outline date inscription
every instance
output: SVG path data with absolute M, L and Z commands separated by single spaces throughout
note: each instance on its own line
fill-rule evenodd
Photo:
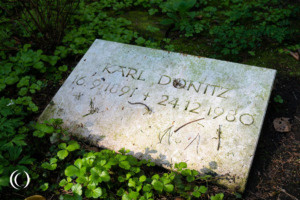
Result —
M 157 101 L 157 105 L 166 107 L 170 107 L 171 109 L 175 109 L 205 117 L 207 119 L 212 119 L 222 118 L 228 122 L 237 122 L 247 126 L 253 125 L 255 122 L 254 116 L 250 113 L 245 113 L 241 112 L 237 109 L 227 109 L 221 106 L 214 106 L 204 105 L 201 101 L 193 100 L 184 100 L 180 97 L 176 97 L 164 94 L 157 98 L 157 96 L 153 95 L 148 91 L 142 90 L 132 86 L 113 83 L 108 82 L 104 77 L 100 78 L 94 77 L 92 74 L 93 79 L 86 76 L 81 76 L 83 77 L 76 76 L 72 84 L 75 84 L 77 86 L 86 87 L 91 90 L 97 90 L 97 94 L 101 94 L 102 91 L 105 94 L 113 94 L 119 97 L 125 96 L 128 98 L 134 97 L 133 96 L 141 102 L 145 102 L 152 98 L 156 100 L 152 101 L 153 102 Z M 152 104 L 148 106 L 153 106 Z

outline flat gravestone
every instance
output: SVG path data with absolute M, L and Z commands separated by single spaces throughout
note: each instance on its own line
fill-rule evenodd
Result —
M 155 162 L 167 168 L 173 168 L 175 163 L 186 162 L 189 168 L 194 169 L 203 174 L 211 174 L 219 177 L 219 183 L 242 192 L 244 190 L 256 148 L 276 71 L 269 69 L 228 62 L 159 50 L 100 40 L 96 40 L 64 83 L 40 117 L 40 122 L 52 118 L 62 118 L 65 126 L 73 133 L 86 137 L 98 146 L 118 151 L 124 147 L 130 150 L 133 155 L 139 158 L 151 159 Z

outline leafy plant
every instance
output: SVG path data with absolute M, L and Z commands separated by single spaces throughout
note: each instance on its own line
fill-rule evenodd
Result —
M 25 140 L 28 129 L 24 126 L 24 122 L 22 122 L 22 117 L 19 116 L 26 114 L 21 110 L 16 105 L 12 103 L 10 99 L 2 97 L 0 100 L 0 153 L 0 192 L 2 189 L 2 187 L 8 186 L 10 173 L 17 169 L 29 171 L 26 165 L 30 165 L 35 160 L 28 155 L 24 155 L 24 151 L 23 147 L 28 145 Z
M 41 0 L 33 1 L 29 0 L 25 0 L 19 2 L 23 8 L 23 17 L 20 22 L 31 36 L 34 37 L 36 42 L 39 43 L 41 40 L 41 46 L 45 47 L 46 49 L 56 47 L 62 39 L 66 27 L 71 14 L 76 9 L 79 2 L 78 0 Z M 35 34 L 37 30 L 39 34 Z
M 279 103 L 281 103 L 281 105 L 284 101 L 280 95 L 276 95 L 274 98 L 274 102 Z
M 250 55 L 255 55 L 255 49 L 261 46 L 267 40 L 269 40 L 279 44 L 286 40 L 292 38 L 292 34 L 297 30 L 289 29 L 288 27 L 290 23 L 290 19 L 300 10 L 295 7 L 290 5 L 287 5 L 281 1 L 277 0 L 273 1 L 264 1 L 244 3 L 243 1 L 236 1 L 229 5 L 227 1 L 220 4 L 219 6 L 219 10 L 213 18 L 217 23 L 210 27 L 209 33 L 214 39 L 213 47 L 224 55 L 236 55 L 243 51 L 247 50 Z
M 213 196 L 211 196 L 211 200 L 222 200 L 224 198 L 224 194 L 222 193 L 218 193 L 220 194 L 217 194 Z
M 149 175 L 143 170 L 144 165 L 150 166 L 154 163 L 144 160 L 140 161 L 130 155 L 126 154 L 130 151 L 122 149 L 119 154 L 109 150 L 103 150 L 99 152 L 90 152 L 83 154 L 83 157 L 76 160 L 73 165 L 70 165 L 65 168 L 65 172 L 66 178 L 61 180 L 59 185 L 68 193 L 72 192 L 74 194 L 89 198 L 115 198 L 115 194 L 123 199 L 155 199 L 155 196 L 165 193 L 166 194 L 171 194 L 176 193 L 189 199 L 193 197 L 199 197 L 207 192 L 207 188 L 204 186 L 199 186 L 192 184 L 188 187 L 184 186 L 183 181 L 184 181 L 183 176 L 190 177 L 199 175 L 195 171 L 186 169 L 186 163 L 175 164 L 177 169 L 182 174 L 174 172 L 165 173 L 161 175 L 157 174 Z M 63 148 L 67 148 L 65 144 Z
M 196 23 L 195 25 L 194 18 L 199 14 L 195 11 L 190 11 L 195 5 L 196 4 L 196 0 L 186 0 L 188 1 L 180 0 L 170 0 L 166 2 L 165 2 L 162 7 L 162 11 L 167 13 L 168 18 L 161 21 L 161 24 L 166 25 L 172 25 L 174 26 L 173 30 L 185 31 L 184 32 L 186 37 L 192 36 L 194 32 L 199 33 L 199 29 L 195 29 Z

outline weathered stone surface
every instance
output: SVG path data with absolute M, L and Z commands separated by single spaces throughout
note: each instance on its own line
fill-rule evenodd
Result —
M 40 121 L 52 118 L 63 118 L 65 127 L 69 127 L 71 132 L 87 137 L 99 146 L 115 150 L 123 148 L 129 149 L 138 158 L 151 158 L 157 163 L 169 168 L 175 163 L 183 161 L 187 163 L 190 168 L 195 169 L 202 173 L 208 173 L 223 177 L 219 182 L 230 188 L 239 187 L 239 191 L 243 192 L 256 148 L 276 71 L 274 70 L 175 53 L 100 40 L 96 40 L 88 51 L 78 64 L 40 117 Z

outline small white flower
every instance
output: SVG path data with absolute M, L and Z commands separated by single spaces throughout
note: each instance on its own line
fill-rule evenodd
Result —
M 14 103 L 12 99 L 9 104 L 6 105 L 8 106 L 15 104 Z

